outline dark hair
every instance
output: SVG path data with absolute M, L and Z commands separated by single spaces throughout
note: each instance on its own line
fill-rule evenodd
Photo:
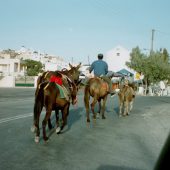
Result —
M 98 59 L 103 59 L 103 54 L 98 54 Z

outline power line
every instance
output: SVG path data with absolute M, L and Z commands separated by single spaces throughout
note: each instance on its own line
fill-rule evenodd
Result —
M 155 31 L 160 32 L 158 33 L 164 34 L 170 36 L 170 33 L 169 33 L 155 29 Z

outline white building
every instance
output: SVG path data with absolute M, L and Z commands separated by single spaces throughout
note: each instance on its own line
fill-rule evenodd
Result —
M 0 72 L 3 73 L 4 76 L 7 76 L 5 75 L 10 76 L 8 75 L 12 76 L 15 76 L 21 74 L 19 75 L 24 75 L 25 69 L 25 67 L 21 64 L 19 59 L 0 59 Z
M 45 71 L 49 71 L 62 70 L 64 68 L 68 69 L 66 68 L 70 67 L 67 65 L 69 64 L 61 60 L 56 61 L 58 62 L 46 62 L 44 63 L 45 69 Z
M 25 66 L 22 64 L 22 60 L 30 59 L 31 60 L 40 61 L 45 67 L 46 72 L 48 70 L 52 71 L 56 70 L 60 70 L 64 68 L 68 68 L 68 63 L 64 61 L 62 57 L 57 56 L 53 55 L 49 55 L 41 53 L 38 51 L 33 50 L 22 47 L 21 49 L 16 51 L 14 50 L 6 50 L 0 51 L 0 74 L 6 76 L 6 75 L 11 76 L 24 75 L 24 74 L 26 70 Z M 15 54 L 16 55 L 11 55 L 11 54 Z
M 122 70 L 120 69 L 125 69 L 131 72 L 134 72 L 128 68 L 125 64 L 127 61 L 130 61 L 130 51 L 121 46 L 116 46 L 116 47 L 112 49 L 107 52 L 106 53 L 105 57 L 104 58 L 107 63 L 108 63 L 108 67 L 109 71 L 113 71 L 116 72 Z
M 51 71 L 56 70 L 60 70 L 64 68 L 68 68 L 68 63 L 63 60 L 62 58 L 57 56 L 44 54 L 39 52 L 28 49 L 27 49 L 24 47 L 21 48 L 21 49 L 17 51 L 9 49 L 7 50 L 0 51 L 0 87 L 14 87 L 15 85 L 15 77 L 24 76 L 25 76 L 26 71 L 26 67 L 24 63 L 23 64 L 23 60 L 29 59 L 32 60 L 39 61 L 45 66 L 45 70 L 49 70 Z

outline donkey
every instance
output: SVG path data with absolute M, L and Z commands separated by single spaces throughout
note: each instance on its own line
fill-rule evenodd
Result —
M 41 83 L 38 92 L 37 90 L 37 95 L 35 96 L 34 111 L 34 125 L 36 134 L 35 141 L 37 143 L 39 142 L 40 130 L 39 125 L 40 115 L 43 108 L 44 107 L 45 107 L 46 113 L 44 118 L 42 122 L 43 133 L 43 137 L 44 141 L 48 141 L 48 138 L 46 134 L 46 125 L 50 118 L 52 111 L 55 110 L 56 112 L 56 119 L 57 129 L 59 126 L 58 111 L 61 110 L 62 114 L 62 119 L 63 119 L 61 127 L 58 131 L 59 133 L 64 127 L 67 123 L 67 117 L 69 114 L 70 101 L 72 101 L 73 106 L 77 101 L 77 87 L 73 81 L 71 81 L 67 76 L 66 79 L 63 80 L 63 85 L 64 87 L 67 91 L 69 96 L 67 97 L 68 96 L 61 97 L 60 89 L 58 85 L 57 86 L 55 82 L 47 82 Z
M 96 119 L 96 114 L 94 109 L 97 102 L 99 103 L 99 114 L 102 113 L 102 119 L 105 119 L 105 114 L 104 116 L 105 111 L 105 107 L 109 90 L 109 86 L 107 82 L 106 82 L 100 78 L 96 77 L 89 79 L 86 86 L 85 85 L 84 96 L 84 102 L 86 110 L 87 121 L 89 124 L 90 120 L 89 112 L 90 97 L 94 98 L 93 99 L 91 105 L 91 109 L 93 113 L 93 119 Z M 101 100 L 103 100 L 103 104 L 101 104 Z
M 132 86 L 127 83 L 125 83 L 125 86 L 124 84 L 122 88 L 121 86 L 119 93 L 118 92 L 119 104 L 119 117 L 123 116 L 122 115 L 124 116 L 129 115 L 131 110 L 132 110 L 133 106 L 133 104 L 135 96 L 135 88 L 136 90 L 135 86 L 132 85 Z

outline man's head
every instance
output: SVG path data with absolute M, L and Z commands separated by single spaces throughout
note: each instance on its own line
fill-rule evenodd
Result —
M 99 53 L 101 54 L 98 54 L 98 59 L 101 59 L 99 60 L 103 59 L 103 54 Z

